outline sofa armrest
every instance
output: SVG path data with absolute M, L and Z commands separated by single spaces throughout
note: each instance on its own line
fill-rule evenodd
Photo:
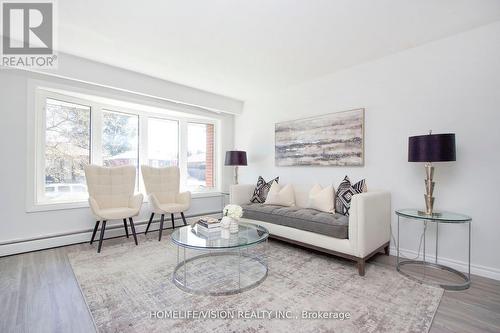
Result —
M 230 203 L 239 205 L 249 203 L 252 196 L 255 188 L 255 185 L 247 184 L 239 184 L 235 185 L 231 185 L 229 193 L 230 195 Z
M 370 254 L 378 248 L 390 241 L 391 209 L 391 196 L 389 192 L 383 191 L 372 191 L 364 193 L 357 194 L 352 197 L 349 220 L 349 239 L 352 241 L 357 253 L 357 256 L 362 258 Z

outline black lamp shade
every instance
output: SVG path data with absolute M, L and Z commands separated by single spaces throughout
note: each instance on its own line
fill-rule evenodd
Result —
M 246 166 L 247 164 L 247 159 L 246 152 L 244 151 L 228 151 L 226 152 L 225 161 L 225 165 L 228 166 Z
M 409 137 L 408 152 L 408 162 L 437 162 L 456 161 L 455 134 L 451 133 L 447 134 L 432 134 Z

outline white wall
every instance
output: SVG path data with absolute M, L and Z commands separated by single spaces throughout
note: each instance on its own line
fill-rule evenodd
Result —
M 27 177 L 28 153 L 28 114 L 34 110 L 28 110 L 29 91 L 28 83 L 31 79 L 44 80 L 51 83 L 62 84 L 97 91 L 102 91 L 109 95 L 110 89 L 40 74 L 21 71 L 0 69 L 0 155 L 4 161 L 0 165 L 0 210 L 2 214 L 0 221 L 0 256 L 43 248 L 90 240 L 90 232 L 95 222 L 88 208 L 49 211 L 26 213 L 26 182 L 31 180 Z M 222 113 L 218 114 L 211 114 L 220 119 L 221 153 L 233 147 L 234 115 Z M 192 215 L 220 211 L 223 203 L 220 196 L 193 198 L 192 208 L 185 215 Z M 227 188 L 232 176 L 231 171 L 223 166 L 223 154 L 220 153 L 222 188 Z M 136 223 L 148 220 L 150 213 L 149 206 L 144 204 L 140 216 L 136 218 Z M 108 236 L 123 234 L 123 227 L 114 230 L 110 229 Z M 136 102 L 145 97 L 130 95 Z M 213 100 L 223 103 L 221 96 L 217 95 Z M 197 100 L 201 101 L 210 94 L 205 93 Z M 119 70 L 121 78 L 126 77 L 124 70 Z M 131 80 L 139 74 L 129 72 Z M 141 79 L 147 83 L 150 78 L 145 76 Z M 140 225 L 137 230 L 144 230 L 145 225 Z M 188 93 L 195 97 L 197 90 Z M 197 109 L 192 111 L 200 115 L 201 110 Z M 116 69 L 112 67 L 106 73 L 111 73 Z M 122 226 L 119 220 L 113 225 Z M 158 99 L 156 105 L 161 105 L 162 101 Z M 128 94 L 122 90 L 117 94 Z M 86 64 L 91 67 L 93 62 Z M 229 104 L 234 102 L 229 98 Z M 155 79 L 150 85 L 154 86 Z M 165 107 L 169 107 L 168 102 Z
M 278 175 L 282 183 L 325 184 L 338 184 L 347 173 L 354 182 L 365 177 L 369 188 L 388 189 L 392 194 L 392 208 L 423 207 L 424 172 L 422 163 L 407 163 L 407 136 L 425 134 L 431 128 L 434 133 L 455 132 L 457 142 L 457 161 L 453 163 L 436 163 L 436 209 L 463 212 L 473 217 L 472 234 L 472 269 L 475 273 L 500 279 L 500 217 L 498 213 L 500 176 L 499 168 L 500 162 L 500 22 L 486 26 L 373 61 L 270 94 L 264 98 L 246 101 L 244 111 L 235 121 L 236 149 L 248 150 L 249 166 L 241 169 L 240 183 L 254 183 L 259 174 L 268 179 Z M 274 123 L 360 107 L 365 108 L 365 167 L 274 167 Z M 462 269 L 467 259 L 467 227 L 451 225 L 440 229 L 440 259 Z M 422 224 L 403 222 L 401 229 L 401 247 L 416 252 Z M 433 255 L 434 227 L 428 233 L 428 251 Z M 396 224 L 393 216 L 393 230 Z

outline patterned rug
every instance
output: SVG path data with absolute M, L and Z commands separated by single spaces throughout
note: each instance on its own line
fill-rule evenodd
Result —
M 405 278 L 392 268 L 368 263 L 365 277 L 359 277 L 355 264 L 330 256 L 321 254 L 276 241 L 269 240 L 266 256 L 269 266 L 268 276 L 259 286 L 242 293 L 229 296 L 200 296 L 187 293 L 176 287 L 171 280 L 177 257 L 177 249 L 166 236 L 162 242 L 157 241 L 155 234 L 141 237 L 138 247 L 130 241 L 124 241 L 114 245 L 104 243 L 102 254 L 97 254 L 94 246 L 82 245 L 67 254 L 99 332 L 336 332 L 428 332 L 443 293 L 441 289 L 419 284 Z M 197 266 L 197 274 L 203 274 L 203 267 Z

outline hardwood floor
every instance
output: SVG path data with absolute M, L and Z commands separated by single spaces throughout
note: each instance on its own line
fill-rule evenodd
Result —
M 95 332 L 94 324 L 66 255 L 66 247 L 47 250 L 0 258 L 0 332 Z
M 472 333 L 489 332 L 496 333 L 500 332 L 500 281 L 490 279 L 473 275 L 470 289 L 462 291 L 445 291 L 432 325 L 430 333 L 449 333 L 453 332 L 468 333 Z M 373 259 L 378 263 L 395 267 L 396 257 L 380 255 Z
M 78 285 L 67 257 L 67 252 L 76 250 L 86 244 L 69 246 L 0 258 L 0 332 L 95 332 L 94 324 Z M 500 281 L 473 276 L 471 289 L 459 292 L 446 291 L 439 306 L 430 333 L 444 333 L 459 332 L 463 333 L 500 332 Z M 380 254 L 369 261 L 394 267 L 395 257 Z M 125 237 L 108 240 L 106 244 L 127 241 Z

